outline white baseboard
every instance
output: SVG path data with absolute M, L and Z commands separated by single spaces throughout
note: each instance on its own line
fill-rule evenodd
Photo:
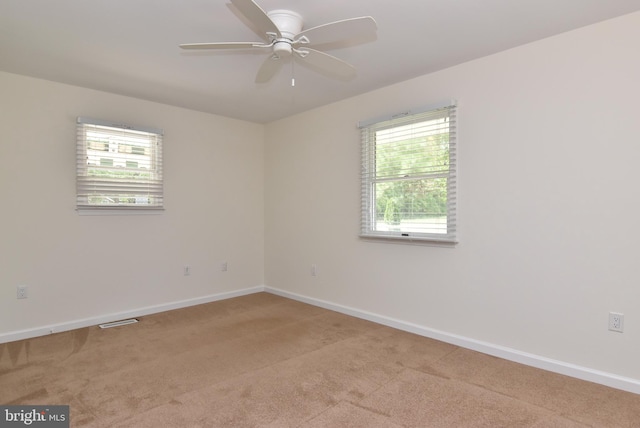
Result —
M 241 296 L 265 291 L 265 286 L 257 286 L 240 290 L 226 292 L 200 297 L 140 308 L 128 311 L 114 313 L 88 318 L 34 328 L 0 334 L 0 344 L 3 343 L 26 339 L 82 328 L 129 318 L 133 318 L 187 307 Z
M 366 320 L 451 344 L 515 362 L 591 382 L 634 393 L 640 394 L 640 380 L 621 376 L 568 363 L 517 350 L 433 329 L 396 319 L 314 298 L 266 286 L 263 291 L 277 295 Z

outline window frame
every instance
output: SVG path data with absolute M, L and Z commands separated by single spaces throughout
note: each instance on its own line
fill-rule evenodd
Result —
M 81 215 L 127 214 L 160 214 L 164 209 L 163 158 L 162 144 L 163 130 L 155 128 L 134 126 L 86 117 L 77 117 L 76 157 L 76 210 Z M 105 199 L 111 198 L 112 203 L 95 203 L 90 200 L 95 197 Z M 133 153 L 133 147 L 141 143 L 144 148 Z M 145 197 L 148 203 L 139 203 Z M 132 162 L 136 162 L 136 166 L 132 168 Z M 123 195 L 127 201 L 120 200 Z M 113 198 L 114 192 L 119 198 Z M 146 166 L 141 168 L 139 162 Z
M 361 133 L 361 218 L 360 237 L 366 239 L 376 239 L 408 243 L 433 244 L 440 246 L 454 246 L 458 243 L 457 229 L 457 103 L 454 99 L 444 102 L 419 108 L 388 116 L 372 119 L 358 123 Z M 447 118 L 448 128 L 448 170 L 429 173 L 425 172 L 413 176 L 401 175 L 383 177 L 377 168 L 376 149 L 376 132 L 437 120 L 439 115 Z M 403 230 L 401 226 L 395 230 L 380 230 L 378 226 L 380 213 L 376 213 L 376 185 L 387 182 L 433 180 L 438 178 L 446 178 L 447 182 L 446 211 L 446 219 L 445 232 L 421 232 L 414 230 Z M 403 148 L 409 145 L 408 138 L 404 147 L 402 142 L 396 145 Z

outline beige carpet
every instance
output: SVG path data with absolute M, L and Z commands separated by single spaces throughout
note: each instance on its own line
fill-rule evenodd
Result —
M 269 294 L 261 293 L 145 317 L 137 324 L 104 330 L 94 327 L 0 345 L 0 404 L 69 404 L 71 409 L 71 427 L 474 427 L 640 427 L 640 396 L 517 364 Z

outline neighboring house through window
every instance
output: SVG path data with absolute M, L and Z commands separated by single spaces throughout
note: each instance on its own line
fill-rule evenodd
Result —
M 77 123 L 77 208 L 79 212 L 86 210 L 163 210 L 162 144 L 162 131 L 150 128 L 137 128 L 94 119 L 79 117 Z

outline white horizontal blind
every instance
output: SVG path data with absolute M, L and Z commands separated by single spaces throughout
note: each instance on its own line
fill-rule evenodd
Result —
M 456 105 L 447 105 L 415 113 L 406 113 L 384 120 L 372 121 L 361 127 L 362 155 L 362 205 L 361 232 L 363 236 L 455 242 L 456 236 Z
M 113 124 L 98 120 L 79 117 L 77 123 L 77 210 L 163 210 L 162 141 L 162 130 L 134 128 L 125 125 Z

